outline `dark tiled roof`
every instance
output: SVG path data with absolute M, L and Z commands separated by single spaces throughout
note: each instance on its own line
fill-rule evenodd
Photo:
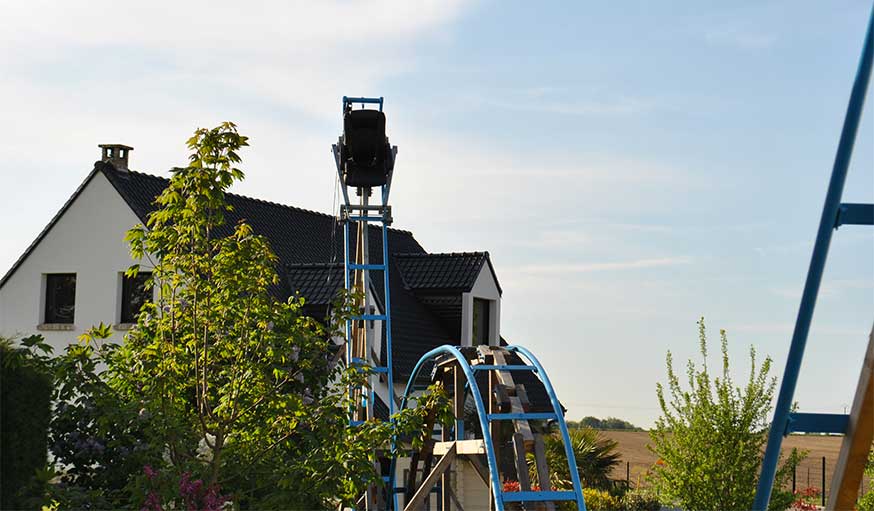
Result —
M 280 262 L 278 267 L 282 284 L 273 290 L 283 299 L 299 291 L 307 300 L 312 312 L 324 315 L 328 303 L 342 284 L 343 232 L 334 216 L 230 193 L 225 198 L 233 210 L 225 214 L 225 224 L 216 234 L 227 235 L 240 220 L 246 220 L 255 233 L 267 237 Z M 488 258 L 488 253 L 428 255 L 410 232 L 389 228 L 389 251 L 400 254 L 390 261 L 390 276 L 392 310 L 393 363 L 397 381 L 403 381 L 424 353 L 444 343 L 458 344 L 458 336 L 450 333 L 432 310 L 414 295 L 414 288 L 408 288 L 402 277 L 408 277 L 418 286 L 444 284 L 454 290 L 469 289 L 475 280 L 477 271 Z M 170 182 L 166 178 L 133 171 L 120 172 L 110 164 L 97 161 L 93 170 L 55 217 L 1 280 L 0 287 L 9 278 L 98 172 L 103 173 L 141 221 L 145 224 L 149 214 L 156 209 L 154 201 Z M 382 231 L 371 225 L 370 261 L 377 262 L 381 260 Z M 374 286 L 379 304 L 385 303 L 382 279 L 374 279 Z M 350 239 L 355 241 L 357 227 L 352 225 Z M 400 268 L 402 260 L 408 274 L 402 276 Z M 329 284 L 338 272 L 337 287 Z M 432 266 L 439 276 L 429 277 Z
M 322 306 L 330 305 L 337 295 L 337 291 L 344 286 L 343 264 L 339 263 L 300 263 L 286 265 L 286 277 L 289 289 L 294 293 L 298 293 L 304 297 L 307 305 Z
M 488 252 L 472 252 L 468 253 L 399 253 L 394 256 L 401 273 L 406 288 L 414 291 L 469 292 L 473 287 L 483 265 L 487 262 L 494 275 Z

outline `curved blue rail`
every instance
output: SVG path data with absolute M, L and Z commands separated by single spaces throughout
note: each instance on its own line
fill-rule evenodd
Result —
M 456 346 L 444 345 L 430 351 L 421 357 L 412 372 L 406 386 L 399 410 L 405 409 L 414 387 L 414 383 L 426 364 L 441 355 L 452 355 L 457 361 L 465 376 L 475 404 L 485 446 L 491 490 L 497 511 L 503 511 L 505 501 L 540 500 L 574 500 L 579 511 L 586 511 L 576 464 L 560 404 L 545 370 L 533 354 L 521 346 L 509 346 L 507 350 L 519 354 L 533 366 L 548 394 L 563 440 L 573 484 L 573 492 L 551 492 L 553 491 L 503 493 L 489 425 L 489 417 L 474 375 L 474 370 Z M 394 509 L 399 510 L 398 492 L 392 487 Z M 396 467 L 396 458 L 392 458 L 391 477 L 393 484 Z

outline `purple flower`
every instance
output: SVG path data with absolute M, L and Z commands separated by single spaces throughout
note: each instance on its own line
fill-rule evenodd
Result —
M 144 467 L 144 472 L 148 479 L 152 480 L 157 476 L 157 472 L 148 464 L 147 463 Z

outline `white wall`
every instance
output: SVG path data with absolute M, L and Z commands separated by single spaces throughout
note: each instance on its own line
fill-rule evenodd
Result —
M 123 238 L 127 230 L 140 221 L 102 173 L 98 172 L 64 214 L 0 289 L 0 335 L 7 336 L 41 333 L 54 348 L 57 355 L 68 343 L 75 343 L 78 335 L 99 322 L 118 323 L 120 311 L 120 274 L 133 263 Z M 44 303 L 42 298 L 43 276 L 47 273 L 77 273 L 73 330 L 63 331 L 38 331 L 37 327 L 42 320 Z M 117 332 L 114 338 L 119 342 L 123 332 Z
M 499 345 L 500 335 L 500 320 L 501 298 L 496 279 L 488 264 L 484 264 L 470 292 L 462 294 L 461 346 L 470 346 L 472 337 L 473 303 L 475 298 L 491 300 L 489 314 L 490 321 L 489 330 L 490 335 L 489 344 L 493 346 Z

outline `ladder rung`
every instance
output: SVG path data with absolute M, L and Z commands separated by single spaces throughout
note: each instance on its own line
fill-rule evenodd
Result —
M 846 432 L 849 421 L 849 416 L 845 414 L 802 413 L 790 413 L 788 418 L 785 435 L 793 432 L 816 433 L 829 433 L 842 434 Z
M 374 320 L 384 321 L 387 317 L 383 314 L 365 314 L 361 315 L 355 315 L 350 317 L 351 320 L 362 320 L 369 321 Z
M 557 419 L 556 414 L 551 412 L 535 413 L 528 412 L 530 413 L 501 413 L 487 414 L 488 421 L 511 420 L 553 420 Z
M 381 216 L 364 216 L 356 215 L 354 216 L 348 216 L 348 220 L 352 221 L 375 222 L 384 222 L 385 218 Z
M 844 225 L 874 225 L 874 204 L 842 203 L 839 207 L 837 217 L 835 223 L 835 228 Z
M 385 270 L 385 264 L 357 264 L 351 263 L 348 265 L 348 269 L 353 270 Z
M 521 491 L 517 492 L 502 492 L 501 496 L 504 502 L 533 502 L 556 501 L 571 501 L 576 500 L 576 493 L 573 491 Z
M 487 365 L 483 364 L 481 365 L 477 365 L 471 366 L 471 369 L 475 371 L 488 371 L 492 370 L 499 371 L 529 371 L 536 372 L 537 370 L 535 366 L 523 365 Z

